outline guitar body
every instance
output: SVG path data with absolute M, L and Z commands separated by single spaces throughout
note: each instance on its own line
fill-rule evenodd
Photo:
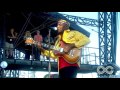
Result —
M 77 63 L 79 61 L 79 58 L 80 58 L 80 54 L 82 54 L 80 53 L 81 51 L 80 49 L 77 48 L 72 48 L 72 45 L 63 42 L 60 42 L 61 43 L 61 48 L 63 48 L 64 50 L 67 51 L 68 48 L 69 53 L 65 54 L 62 55 L 62 57 L 65 59 L 65 61 L 71 64 Z M 70 52 L 69 49 L 71 49 Z M 72 48 L 72 49 L 71 48 Z
M 80 50 L 79 50 L 76 48 L 72 49 L 68 54 L 64 54 L 63 57 L 66 61 L 67 62 L 71 64 L 73 64 L 78 62 L 80 57 Z M 73 53 L 70 53 L 71 52 Z

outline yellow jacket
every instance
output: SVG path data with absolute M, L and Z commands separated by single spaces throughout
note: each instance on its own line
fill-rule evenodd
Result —
M 63 34 L 62 39 L 65 43 L 70 43 L 70 44 L 74 43 L 77 48 L 79 48 L 83 47 L 83 46 L 88 44 L 90 41 L 90 39 L 86 36 L 78 31 L 72 30 L 70 32 L 69 28 L 68 30 L 65 30 Z M 57 59 L 58 57 L 54 55 L 54 54 L 51 49 L 49 53 L 49 50 L 45 50 L 45 51 L 40 54 L 42 54 L 49 57 L 49 56 L 54 59 Z M 55 44 L 56 49 L 59 48 L 59 43 L 60 45 L 59 41 L 61 38 L 60 34 L 59 37 L 56 41 Z

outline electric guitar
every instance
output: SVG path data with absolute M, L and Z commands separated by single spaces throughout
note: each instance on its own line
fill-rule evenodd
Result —
M 68 52 L 70 53 L 64 54 L 62 56 L 65 60 L 67 62 L 71 64 L 77 63 L 78 62 L 80 58 L 80 56 L 81 52 L 80 54 L 81 50 L 77 48 L 73 48 Z M 57 50 L 61 52 L 65 51 L 64 50 L 64 49 L 72 47 L 68 44 L 64 43 L 62 43 L 62 47 L 58 48 L 57 49 L 54 45 L 50 45 L 50 47 L 49 46 L 49 45 L 45 43 L 41 43 L 41 46 L 47 48 L 49 48 L 52 50 Z M 34 41 L 31 43 L 30 44 L 38 45 L 40 43 L 38 43 Z

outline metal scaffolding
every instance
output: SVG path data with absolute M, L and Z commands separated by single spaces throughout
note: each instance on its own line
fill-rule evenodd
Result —
M 99 12 L 98 16 L 99 20 L 99 22 L 103 22 L 101 23 L 99 23 L 99 55 L 100 65 L 105 65 L 109 63 L 117 64 L 116 63 L 116 46 L 117 40 L 116 42 L 117 38 L 115 37 L 117 37 L 116 18 L 116 12 Z

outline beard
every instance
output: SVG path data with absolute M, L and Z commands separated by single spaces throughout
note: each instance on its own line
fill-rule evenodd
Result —
M 57 34 L 59 35 L 63 33 L 64 32 L 58 32 Z
M 64 30 L 60 32 L 57 31 L 57 33 L 58 35 L 63 34 Z

